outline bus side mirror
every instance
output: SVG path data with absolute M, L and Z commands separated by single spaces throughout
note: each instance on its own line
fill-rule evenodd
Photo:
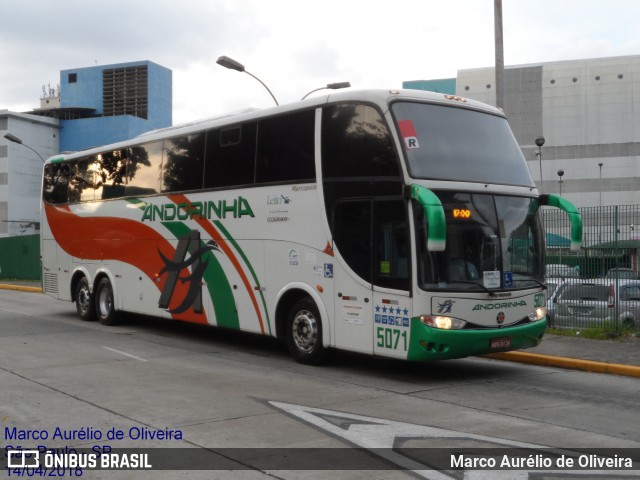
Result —
M 437 195 L 430 190 L 422 186 L 413 183 L 410 188 L 410 196 L 422 206 L 427 224 L 427 250 L 433 252 L 444 251 L 446 247 L 446 223 L 444 209 Z
M 582 219 L 580 214 L 576 207 L 570 202 L 564 198 L 553 194 L 540 195 L 539 204 L 541 206 L 549 206 L 558 208 L 566 213 L 571 223 L 571 244 L 570 249 L 573 251 L 579 251 L 582 244 Z

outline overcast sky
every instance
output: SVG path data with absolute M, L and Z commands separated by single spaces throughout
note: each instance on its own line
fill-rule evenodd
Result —
M 295 101 L 312 89 L 335 81 L 350 81 L 354 88 L 400 88 L 403 81 L 455 77 L 459 69 L 491 66 L 494 62 L 493 0 L 107 0 L 0 0 L 0 108 L 23 112 L 38 107 L 43 85 L 59 83 L 59 70 L 142 60 L 152 61 L 173 70 L 173 121 L 181 123 L 248 107 L 268 107 L 274 103 L 268 93 L 250 76 L 217 66 L 214 61 L 223 54 L 242 62 L 248 71 L 263 79 L 281 103 Z M 640 54 L 640 0 L 503 0 L 505 65 L 514 65 L 561 60 Z

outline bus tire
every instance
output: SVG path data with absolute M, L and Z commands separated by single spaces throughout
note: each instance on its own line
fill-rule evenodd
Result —
M 97 317 L 101 324 L 106 325 L 116 325 L 118 322 L 118 317 L 115 309 L 113 291 L 110 281 L 107 277 L 103 277 L 98 283 L 95 290 L 94 303 L 95 301 L 95 309 Z
M 92 321 L 96 320 L 96 313 L 93 296 L 90 290 L 88 280 L 83 275 L 76 284 L 74 295 L 74 300 L 76 304 L 77 313 L 83 321 Z
M 322 326 L 320 314 L 314 302 L 308 298 L 304 298 L 297 301 L 290 310 L 287 320 L 287 324 L 286 343 L 289 351 L 293 358 L 300 363 L 311 365 L 317 365 L 323 362 L 326 356 L 326 350 L 322 343 Z

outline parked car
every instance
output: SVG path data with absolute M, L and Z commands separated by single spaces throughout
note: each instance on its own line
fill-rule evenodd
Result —
M 546 281 L 547 289 L 547 318 L 549 327 L 555 327 L 555 314 L 557 302 L 556 301 L 558 297 L 564 290 L 569 285 L 578 280 L 575 279 L 566 279 L 551 278 Z
M 562 264 L 548 264 L 546 267 L 546 277 L 563 278 L 579 278 L 579 271 L 575 268 L 568 265 Z
M 621 325 L 628 327 L 640 327 L 640 280 L 595 279 L 571 282 L 565 289 L 554 298 L 554 325 L 559 326 L 578 327 L 582 328 L 603 326 L 604 323 L 618 320 Z
M 635 271 L 629 268 L 612 268 L 606 273 L 606 278 L 613 279 L 617 278 L 618 279 L 638 279 L 638 276 Z

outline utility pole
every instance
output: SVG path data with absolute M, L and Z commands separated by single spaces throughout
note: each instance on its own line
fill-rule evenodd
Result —
M 494 21 L 495 43 L 495 76 L 496 98 L 496 106 L 505 112 L 504 74 L 504 59 L 503 36 L 503 25 L 502 4 L 502 0 L 494 0 Z

